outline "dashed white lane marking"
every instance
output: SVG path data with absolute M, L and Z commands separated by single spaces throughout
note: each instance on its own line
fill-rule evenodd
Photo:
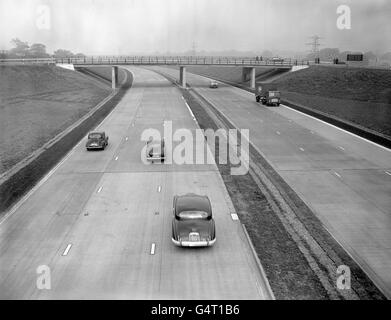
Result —
M 155 243 L 152 243 L 151 246 L 150 254 L 153 255 L 155 254 L 155 250 L 156 246 Z
M 118 156 L 116 156 L 115 159 L 116 162 L 118 160 Z
M 278 131 L 275 132 L 279 135 L 280 135 L 280 132 Z
M 387 171 L 385 171 L 386 174 L 391 176 L 391 173 Z
M 102 189 L 102 186 L 98 189 L 97 193 L 100 193 Z
M 158 186 L 158 192 L 161 192 L 161 186 Z
M 304 150 L 301 146 L 300 149 L 299 147 L 300 151 L 304 152 Z
M 342 146 L 338 146 L 338 148 L 344 151 L 345 150 Z
M 128 137 L 126 137 L 125 139 L 127 142 L 128 138 Z
M 342 178 L 341 175 L 336 172 L 333 173 L 337 176 L 337 177 Z
M 72 246 L 72 244 L 68 244 L 62 255 L 62 256 L 66 256 L 69 252 Z
M 231 216 L 232 220 L 239 220 L 238 215 L 236 213 L 232 213 Z

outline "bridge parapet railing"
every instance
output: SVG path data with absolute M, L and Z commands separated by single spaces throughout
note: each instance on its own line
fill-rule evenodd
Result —
M 292 59 L 290 58 L 278 60 L 272 59 L 262 59 L 251 57 L 235 57 L 213 56 L 88 56 L 84 57 L 47 58 L 17 59 L 0 59 L 0 64 L 23 64 L 46 63 L 54 63 L 82 65 L 114 65 L 118 64 L 135 65 L 212 65 L 253 66 L 283 66 L 304 65 L 308 64 L 308 61 Z

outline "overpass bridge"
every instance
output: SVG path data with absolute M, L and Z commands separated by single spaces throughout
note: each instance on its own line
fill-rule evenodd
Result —
M 255 67 L 264 67 L 290 69 L 295 66 L 309 65 L 309 61 L 287 58 L 283 59 L 269 58 L 264 59 L 256 57 L 237 57 L 207 56 L 90 56 L 88 57 L 45 58 L 15 59 L 0 59 L 0 65 L 29 64 L 65 64 L 77 66 L 82 66 L 109 65 L 113 66 L 112 71 L 112 87 L 116 89 L 118 81 L 118 66 L 123 65 L 149 66 L 154 65 L 162 65 L 179 66 L 179 73 L 180 84 L 185 87 L 186 85 L 186 66 L 206 65 L 215 66 L 240 66 L 243 68 L 242 73 L 243 82 L 250 78 L 250 87 L 255 89 Z

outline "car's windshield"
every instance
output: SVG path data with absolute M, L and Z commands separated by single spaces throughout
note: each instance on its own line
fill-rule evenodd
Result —
M 102 134 L 100 133 L 90 133 L 88 137 L 90 139 L 100 139 L 102 136 Z
M 202 211 L 181 211 L 178 216 L 181 217 L 179 218 L 185 220 L 200 219 L 205 219 L 209 216 L 208 215 L 206 212 Z

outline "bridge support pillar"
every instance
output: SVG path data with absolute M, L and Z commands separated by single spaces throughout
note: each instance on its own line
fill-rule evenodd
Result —
M 250 88 L 255 89 L 255 67 L 243 67 L 242 74 L 242 82 L 246 82 L 246 81 L 250 80 Z
M 112 69 L 112 89 L 116 89 L 118 84 L 118 66 L 113 66 Z
M 180 85 L 185 88 L 186 88 L 186 68 L 184 66 L 180 66 Z

